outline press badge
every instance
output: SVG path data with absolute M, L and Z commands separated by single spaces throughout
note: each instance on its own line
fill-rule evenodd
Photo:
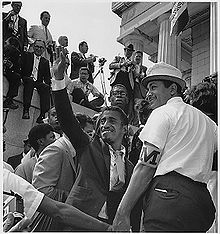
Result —
M 152 145 L 143 145 L 140 155 L 140 159 L 141 163 L 145 165 L 153 168 L 157 168 L 158 165 L 161 157 L 161 151 L 156 147 Z

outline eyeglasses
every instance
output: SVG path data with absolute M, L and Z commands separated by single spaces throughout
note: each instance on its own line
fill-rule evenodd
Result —
M 127 93 L 123 91 L 113 91 L 110 93 L 114 96 L 118 96 L 125 97 L 127 96 Z
M 44 47 L 42 46 L 35 45 L 34 47 L 37 49 L 44 49 Z

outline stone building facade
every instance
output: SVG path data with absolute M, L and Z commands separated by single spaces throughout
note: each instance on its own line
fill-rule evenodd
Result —
M 112 11 L 121 18 L 120 33 L 117 39 L 118 42 L 124 45 L 131 43 L 133 44 L 136 50 L 140 50 L 147 54 L 152 62 L 158 62 L 163 61 L 175 66 L 181 70 L 189 88 L 190 87 L 196 84 L 206 77 L 217 72 L 217 2 L 187 2 L 187 7 L 189 16 L 189 20 L 183 32 L 179 36 L 171 35 L 170 37 L 170 22 L 169 18 L 172 11 L 173 2 L 114 2 L 112 5 Z

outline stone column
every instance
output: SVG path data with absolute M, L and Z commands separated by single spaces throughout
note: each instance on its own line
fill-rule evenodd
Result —
M 217 13 L 217 3 L 215 2 L 211 2 L 210 5 L 210 74 L 217 72 L 217 59 L 218 61 L 217 52 L 217 42 L 218 44 L 217 37 L 217 24 L 218 20 Z
M 181 49 L 181 42 L 180 38 L 174 35 L 170 36 L 170 20 L 169 22 L 170 13 L 164 13 L 164 14 L 158 17 L 157 21 L 160 26 L 159 33 L 158 55 L 158 62 L 162 61 L 172 65 L 178 68 L 180 67 Z

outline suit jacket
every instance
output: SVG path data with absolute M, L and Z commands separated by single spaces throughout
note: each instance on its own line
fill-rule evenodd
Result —
M 94 73 L 94 63 L 87 63 L 81 53 L 73 52 L 71 54 L 71 69 L 70 78 L 73 79 L 79 78 L 79 71 L 81 67 L 88 67 L 89 71 L 90 71 L 90 75 L 88 79 L 88 80 L 90 83 L 94 83 L 94 82 L 93 78 L 92 73 Z
M 33 52 L 33 44 L 36 39 L 40 39 L 46 42 L 46 47 L 48 47 L 50 45 L 52 45 L 53 39 L 51 34 L 48 28 L 47 30 L 47 34 L 48 38 L 46 40 L 46 34 L 43 25 L 32 25 L 28 31 L 27 34 L 28 34 L 29 42 L 30 46 L 28 51 L 31 52 Z M 50 60 L 50 55 L 46 49 L 42 55 L 42 56 L 49 60 Z
M 6 72 L 8 71 L 12 71 L 17 73 L 20 74 L 21 72 L 21 53 L 18 49 L 11 45 L 5 45 L 3 49 L 3 57 L 4 61 L 7 61 L 13 65 L 10 67 L 4 64 L 5 65 L 4 67 Z
M 35 157 L 31 157 L 33 158 L 29 158 L 26 162 L 20 164 L 20 166 L 19 164 L 15 170 L 15 174 L 21 177 L 30 183 L 32 183 L 33 172 L 35 165 L 37 161 L 37 158 Z
M 76 173 L 76 167 L 73 158 L 75 155 L 75 151 L 70 142 L 63 136 L 58 139 L 53 143 L 49 145 L 43 150 L 39 156 L 38 161 L 35 166 L 33 174 L 33 178 L 32 183 L 37 189 L 53 199 L 65 202 L 66 199 L 75 181 Z
M 23 47 L 28 45 L 27 27 L 27 21 L 23 18 L 20 16 L 18 16 L 18 32 L 16 36 L 18 39 L 20 43 L 21 47 L 21 51 L 23 51 Z M 3 43 L 8 38 L 14 35 L 13 34 L 13 33 L 8 26 L 10 21 L 11 21 L 11 17 L 7 17 L 8 13 L 2 13 L 3 21 Z
M 107 205 L 112 204 L 112 206 L 107 206 L 107 209 L 109 218 L 108 222 L 112 221 L 119 203 L 127 187 L 133 170 L 133 166 L 131 162 L 126 159 L 125 164 L 125 184 L 121 190 L 116 192 L 118 194 L 109 191 L 110 181 L 110 155 L 109 148 L 102 140 L 99 136 L 96 136 L 91 143 L 88 137 L 80 127 L 78 122 L 73 114 L 66 90 L 65 88 L 64 90 L 54 91 L 55 105 L 59 122 L 63 130 L 69 138 L 77 153 L 78 168 L 76 180 L 68 197 L 66 203 L 70 204 L 90 215 L 97 218 L 100 211 L 105 202 L 107 201 Z M 141 212 L 140 203 L 138 203 L 139 207 L 136 206 L 133 210 L 139 210 L 139 217 L 138 215 L 130 221 L 137 230 L 139 225 Z
M 45 82 L 43 83 L 50 85 L 51 83 L 51 75 L 50 70 L 49 61 L 43 57 L 41 57 L 40 60 L 38 70 L 37 82 L 41 83 Z M 22 55 L 21 71 L 21 75 L 23 78 L 26 77 L 30 77 L 32 73 L 34 61 L 34 53 L 28 52 L 24 52 L 23 57 Z
M 146 75 L 147 67 L 143 65 L 140 65 L 140 69 L 139 73 L 136 72 L 135 67 L 132 69 L 134 80 L 134 98 L 144 99 L 146 96 L 147 91 L 144 87 L 141 82 L 142 82 L 142 80 Z
M 23 152 L 17 155 L 12 156 L 8 158 L 7 163 L 11 165 L 13 168 L 14 169 L 20 164 L 23 157 Z

